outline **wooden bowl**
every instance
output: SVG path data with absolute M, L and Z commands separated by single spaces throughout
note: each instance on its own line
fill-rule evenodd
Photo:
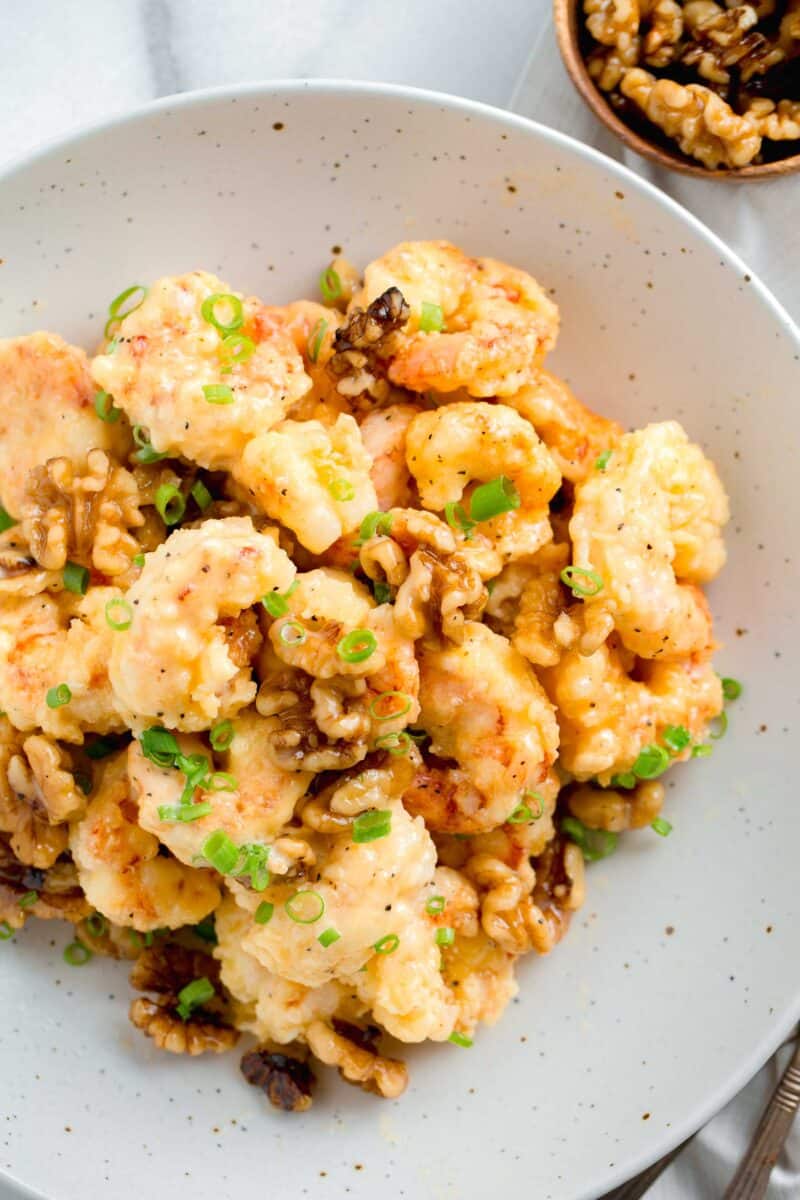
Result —
M 580 46 L 581 0 L 553 0 L 554 21 L 559 48 L 566 68 L 580 95 L 597 118 L 630 148 L 656 164 L 686 174 L 702 178 L 730 182 L 774 179 L 800 171 L 800 155 L 793 155 L 783 159 L 763 164 L 730 169 L 708 169 L 684 155 L 677 149 L 671 151 L 642 136 L 621 120 L 590 76 Z

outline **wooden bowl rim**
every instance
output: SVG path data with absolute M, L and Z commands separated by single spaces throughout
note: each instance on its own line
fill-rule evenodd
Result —
M 709 169 L 693 163 L 678 152 L 672 153 L 656 146 L 635 132 L 617 116 L 591 78 L 579 48 L 577 24 L 580 0 L 553 0 L 553 15 L 557 40 L 562 59 L 569 75 L 580 95 L 597 119 L 634 151 L 660 166 L 696 177 L 731 183 L 761 181 L 785 176 L 800 170 L 800 154 L 774 162 L 731 169 Z

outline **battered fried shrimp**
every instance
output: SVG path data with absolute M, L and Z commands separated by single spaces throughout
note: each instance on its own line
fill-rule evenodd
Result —
M 661 810 L 665 793 L 664 785 L 656 780 L 642 781 L 632 790 L 619 790 L 581 785 L 569 791 L 567 802 L 570 812 L 589 828 L 618 832 L 650 826 Z
M 580 482 L 596 468 L 597 459 L 606 451 L 612 448 L 623 432 L 616 422 L 593 412 L 580 402 L 565 382 L 549 372 L 542 369 L 530 384 L 504 401 L 531 423 L 549 451 L 561 474 L 572 483 Z
M 147 430 L 154 449 L 189 458 L 209 469 L 227 468 L 239 458 L 248 441 L 283 419 L 291 406 L 307 392 L 311 384 L 291 340 L 254 298 L 244 299 L 215 276 L 199 271 L 176 277 L 166 277 L 155 282 L 141 305 L 124 318 L 111 346 L 91 362 L 93 380 L 114 397 L 115 404 L 126 412 L 132 424 Z
M 527 790 L 534 790 L 546 777 L 558 749 L 558 730 L 554 711 L 527 661 L 501 636 L 478 623 L 468 623 L 461 646 L 423 646 L 420 653 L 420 723 L 431 736 L 430 752 L 442 759 L 455 760 L 461 773 L 449 776 L 457 786 L 439 791 L 426 780 L 427 767 L 403 799 L 411 812 L 421 813 L 431 829 L 454 832 L 475 832 L 501 825 L 519 804 Z
M 506 405 L 465 401 L 442 406 L 434 411 L 421 413 L 410 423 L 406 443 L 406 455 L 409 468 L 416 480 L 423 507 L 442 512 L 447 504 L 460 503 L 471 482 L 487 482 L 504 475 L 510 479 L 519 493 L 520 504 L 517 509 L 481 522 L 480 531 L 504 558 L 512 559 L 533 553 L 552 538 L 547 503 L 559 488 L 561 478 L 555 463 L 528 421 Z
M 357 529 L 365 515 L 377 507 L 376 495 L 370 476 L 371 460 L 364 447 L 357 424 L 350 414 L 340 414 L 332 425 L 326 427 L 317 421 L 284 421 L 272 430 L 251 440 L 233 469 L 234 476 L 263 511 L 292 530 L 307 549 L 316 554 L 322 553 L 341 537 Z
M 82 466 L 92 447 L 112 452 L 124 450 L 129 435 L 119 426 L 101 421 L 96 414 L 93 401 L 95 390 L 90 377 L 88 361 L 83 351 L 66 343 L 57 334 L 35 333 L 28 336 L 0 341 L 0 502 L 16 518 L 23 513 L 26 481 L 30 471 L 56 456 L 65 456 Z
M 449 242 L 403 242 L 365 268 L 363 292 L 353 302 L 363 306 L 393 288 L 398 290 L 410 309 L 409 321 L 391 348 L 389 381 L 416 392 L 451 392 L 463 388 L 473 397 L 509 396 L 526 384 L 546 353 L 554 346 L 558 330 L 558 311 L 537 282 L 525 272 L 488 258 L 471 259 Z
M 709 581 L 720 569 L 726 556 L 720 532 L 729 517 L 727 499 L 714 467 L 676 422 L 665 422 L 622 437 L 603 471 L 595 472 L 576 488 L 575 507 L 569 527 L 573 545 L 573 585 L 588 606 L 596 606 L 610 614 L 625 646 L 643 658 L 678 658 L 706 649 L 712 641 L 711 620 L 703 594 L 693 584 Z
M 99 769 L 92 798 L 84 817 L 73 824 L 70 833 L 70 847 L 86 897 L 96 910 L 113 922 L 143 932 L 163 927 L 176 928 L 197 923 L 216 907 L 220 898 L 219 890 L 211 875 L 159 854 L 159 839 L 138 826 L 136 803 L 131 799 L 126 767 L 127 754 L 123 751 L 105 760 Z
M 114 635 L 106 620 L 106 605 L 119 602 L 120 594 L 115 588 L 94 587 L 82 598 L 62 596 L 5 597 L 0 608 L 0 691 L 6 711 L 15 728 L 28 732 L 40 728 L 48 735 L 81 744 L 85 730 L 103 733 L 122 730 L 125 726 L 116 706 L 107 674 Z
M 109 672 L 117 703 L 127 712 L 133 728 L 160 722 L 171 728 L 188 731 L 207 728 L 219 718 L 232 716 L 255 698 L 256 688 L 249 671 L 232 661 L 221 619 L 233 617 L 258 602 L 267 592 L 287 592 L 294 578 L 294 565 L 272 538 L 256 531 L 248 517 L 206 521 L 199 529 L 178 530 L 147 558 L 140 577 L 125 596 L 132 620 L 128 628 L 114 634 Z
M 375 409 L 369 412 L 360 423 L 360 432 L 365 449 L 371 460 L 370 476 L 376 493 L 377 507 L 383 510 L 412 507 L 415 502 L 415 486 L 406 461 L 406 435 L 412 420 L 423 410 L 418 406 L 406 403 L 397 403 L 384 408 Z

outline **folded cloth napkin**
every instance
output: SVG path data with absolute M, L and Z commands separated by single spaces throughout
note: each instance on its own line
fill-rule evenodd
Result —
M 541 9 L 540 33 L 510 106 L 514 111 L 569 134 L 624 163 L 679 201 L 730 245 L 774 293 L 796 322 L 800 322 L 800 174 L 764 183 L 705 182 L 656 167 L 623 146 L 590 112 L 568 78 L 556 45 L 549 0 L 534 0 Z M 753 1079 L 697 1136 L 648 1192 L 648 1200 L 719 1200 L 747 1146 L 770 1095 L 788 1061 L 789 1049 L 784 1047 Z M 800 1195 L 800 1122 L 798 1118 L 769 1184 L 768 1200 L 796 1200 Z

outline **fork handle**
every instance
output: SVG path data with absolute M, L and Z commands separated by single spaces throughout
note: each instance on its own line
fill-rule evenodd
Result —
M 724 1200 L 761 1200 L 765 1196 L 772 1170 L 779 1156 L 800 1105 L 800 1041 L 790 1062 L 777 1086 L 761 1119 L 748 1149 L 724 1195 Z

